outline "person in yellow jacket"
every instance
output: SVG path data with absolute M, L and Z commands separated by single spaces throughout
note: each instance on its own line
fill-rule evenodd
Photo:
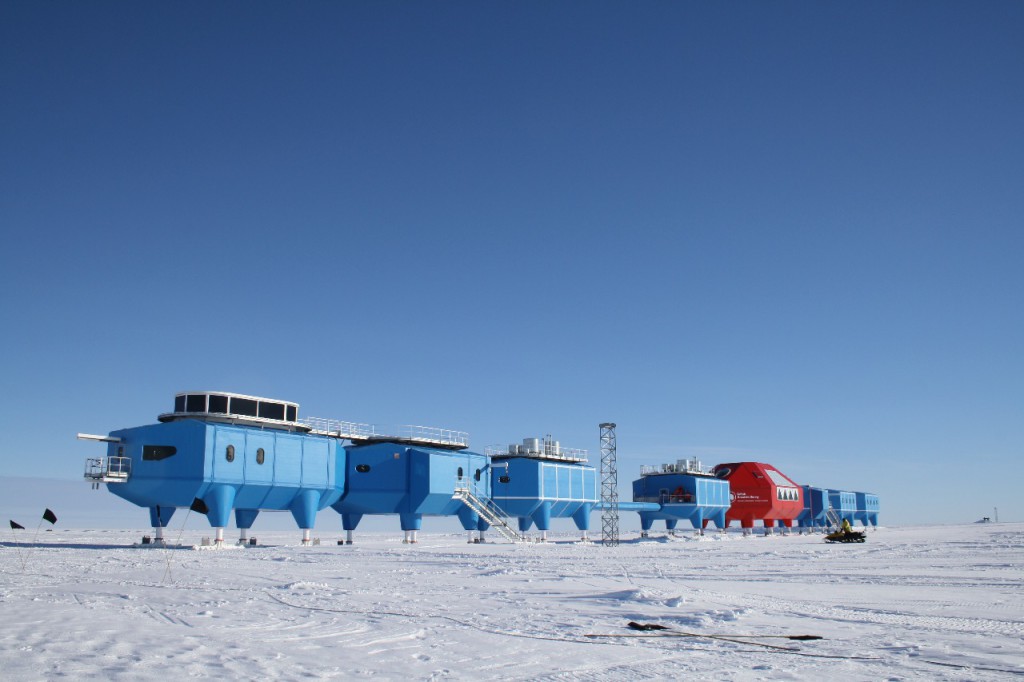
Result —
M 852 532 L 852 528 L 850 522 L 845 517 L 842 521 L 841 528 L 844 533 L 848 533 Z

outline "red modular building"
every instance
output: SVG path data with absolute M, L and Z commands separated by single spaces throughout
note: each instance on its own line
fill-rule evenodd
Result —
M 731 505 L 726 515 L 726 525 L 738 520 L 744 530 L 752 529 L 756 520 L 761 520 L 765 528 L 773 528 L 777 521 L 787 528 L 791 528 L 794 520 L 803 512 L 803 492 L 801 487 L 769 464 L 749 462 L 719 464 L 714 469 L 715 476 L 729 482 L 731 494 Z

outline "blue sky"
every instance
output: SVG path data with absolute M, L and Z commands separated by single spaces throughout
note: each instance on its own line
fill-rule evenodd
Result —
M 598 423 L 617 421 L 622 495 L 642 465 L 697 455 L 709 464 L 746 459 L 771 462 L 801 483 L 878 492 L 888 524 L 974 520 L 999 506 L 1001 519 L 1024 519 L 1019 483 L 1024 473 L 1024 124 L 1024 5 L 1016 2 L 792 3 L 6 3 L 0 4 L 0 314 L 4 385 L 0 423 L 0 475 L 74 478 L 97 448 L 73 435 L 151 423 L 182 389 L 227 390 L 299 401 L 302 414 L 380 423 L 417 423 L 467 430 L 474 448 L 552 433 L 565 445 L 598 451 Z

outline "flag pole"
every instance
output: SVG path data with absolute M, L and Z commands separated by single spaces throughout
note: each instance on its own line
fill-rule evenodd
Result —
M 10 519 L 10 524 L 12 536 L 12 543 L 17 551 L 18 557 L 22 564 L 22 573 L 25 569 L 25 562 L 23 558 L 23 552 L 20 544 L 16 539 L 16 530 L 19 529 L 24 530 L 24 526 Z
M 38 539 L 38 534 L 40 531 L 43 520 L 41 518 L 38 525 L 33 538 L 32 545 L 34 547 Z
M 35 548 L 38 540 L 38 535 L 41 529 L 43 521 L 48 521 L 53 525 L 56 523 L 57 519 L 56 515 L 48 508 L 46 508 L 40 520 L 34 535 L 31 548 L 30 546 L 27 551 L 23 561 L 22 571 L 25 571 L 28 557 Z

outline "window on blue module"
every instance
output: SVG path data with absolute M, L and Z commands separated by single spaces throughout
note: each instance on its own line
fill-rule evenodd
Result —
M 186 405 L 185 412 L 191 412 L 201 413 L 207 411 L 206 406 L 206 400 L 207 396 L 204 394 L 200 394 L 196 395 L 188 395 L 186 398 Z
M 257 417 L 258 416 L 258 401 L 236 397 L 232 397 L 230 407 L 230 413 L 235 415 Z
M 284 404 L 280 403 L 267 402 L 261 401 L 258 406 L 259 417 L 267 419 L 279 420 L 283 421 L 285 418 L 285 408 Z
M 143 445 L 142 460 L 153 461 L 163 460 L 176 454 L 176 447 L 172 446 L 148 445 Z
M 265 399 L 255 396 L 216 392 L 179 393 L 175 397 L 174 412 L 160 415 L 157 418 L 162 422 L 205 416 L 216 421 L 236 421 L 244 422 L 255 421 L 285 425 L 302 429 L 304 425 L 298 424 L 298 405 L 285 401 Z
M 228 413 L 228 397 L 220 395 L 209 395 L 209 404 L 208 409 L 209 413 L 224 414 Z

